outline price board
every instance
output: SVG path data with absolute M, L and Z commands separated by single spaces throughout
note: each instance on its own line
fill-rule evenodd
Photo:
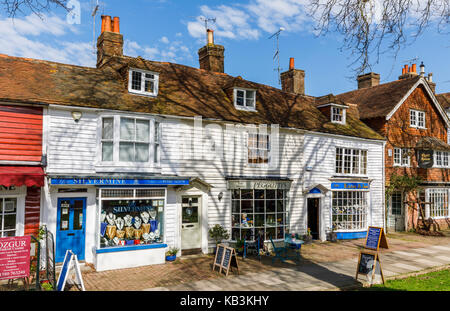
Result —
M 361 251 L 359 255 L 359 257 L 356 274 L 355 278 L 358 279 L 358 275 L 360 274 L 368 276 L 370 276 L 370 277 L 371 284 L 375 276 L 377 262 L 378 262 L 380 270 L 381 277 L 383 284 L 385 283 L 384 276 L 380 259 L 377 252 L 365 251 Z
M 31 236 L 22 236 L 18 237 L 12 237 L 0 238 L 0 280 L 9 279 L 15 279 L 20 278 L 29 277 L 30 273 L 30 262 L 31 240 Z
M 220 272 L 222 268 L 222 262 L 224 254 L 224 249 L 225 251 L 226 246 L 221 244 L 218 244 L 216 249 L 216 253 L 213 265 L 213 272 L 216 266 L 220 268 L 219 271 Z
M 220 274 L 223 270 L 227 276 L 230 269 L 231 268 L 236 268 L 239 275 L 239 270 L 236 253 L 235 249 L 231 247 L 228 247 L 222 244 L 218 244 L 217 246 L 216 253 L 213 265 L 213 272 L 216 266 L 220 267 L 219 272 Z

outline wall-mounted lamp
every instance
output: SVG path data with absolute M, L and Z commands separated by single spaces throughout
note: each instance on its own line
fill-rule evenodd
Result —
M 79 122 L 79 120 L 80 120 L 82 116 L 82 112 L 78 111 L 72 111 L 72 113 L 71 113 L 73 118 L 75 122 Z
M 218 198 L 220 202 L 223 197 L 223 192 L 221 192 L 218 194 Z

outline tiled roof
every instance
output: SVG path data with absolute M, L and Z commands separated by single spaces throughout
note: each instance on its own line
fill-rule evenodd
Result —
M 284 92 L 276 88 L 220 73 L 216 73 L 177 64 L 144 60 L 143 58 L 118 57 L 111 59 L 110 66 L 106 66 L 101 69 L 69 65 L 46 61 L 13 57 L 0 54 L 0 101 L 54 104 L 107 109 L 187 117 L 200 116 L 206 118 L 243 123 L 262 124 L 278 124 L 282 127 L 288 127 L 320 132 L 374 139 L 384 139 L 352 114 L 347 115 L 347 125 L 334 124 L 315 107 L 316 98 L 309 96 L 303 96 Z M 159 91 L 157 97 L 135 95 L 128 92 L 127 73 L 129 67 L 151 70 L 159 73 Z M 256 106 L 258 112 L 242 111 L 234 108 L 232 88 L 236 86 L 257 89 Z
M 391 82 L 382 84 L 368 88 L 364 88 L 349 92 L 337 95 L 337 99 L 341 100 L 347 103 L 352 103 L 357 105 L 361 119 L 366 119 L 378 117 L 384 117 L 388 115 L 420 78 L 420 76 L 416 76 L 416 77 L 398 80 Z
M 444 109 L 450 108 L 450 92 L 446 93 L 437 94 L 436 97 L 439 102 Z
M 423 137 L 416 143 L 415 148 L 420 149 L 427 149 L 445 151 L 450 151 L 450 145 L 449 145 L 443 141 L 435 137 Z

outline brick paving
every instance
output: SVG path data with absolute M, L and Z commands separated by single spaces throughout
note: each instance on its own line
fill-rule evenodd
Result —
M 212 270 L 213 255 L 200 255 L 198 256 L 186 256 L 186 258 L 179 258 L 174 262 L 164 264 L 100 272 L 90 271 L 83 271 L 83 278 L 86 290 L 93 291 L 131 291 L 155 289 L 160 290 L 165 290 L 169 288 L 182 288 L 194 290 L 218 290 L 226 284 L 225 288 L 230 290 L 237 289 L 235 275 L 224 276 Z M 312 244 L 302 246 L 302 259 L 298 265 L 290 261 L 272 264 L 272 258 L 263 256 L 261 263 L 255 258 L 242 259 L 238 257 L 240 274 L 246 276 L 239 279 L 240 284 L 246 285 L 248 290 L 255 290 L 259 288 L 264 288 L 264 284 L 256 286 L 254 282 L 259 277 L 266 277 L 274 273 L 282 272 L 280 282 L 274 289 L 284 288 L 294 290 L 295 286 L 287 285 L 283 279 L 292 280 L 292 276 L 283 274 L 301 269 L 319 270 L 316 274 L 312 271 L 308 274 L 303 276 L 304 281 L 309 280 L 311 286 L 302 290 L 317 290 L 318 287 L 331 284 L 316 275 L 327 271 L 317 268 L 322 264 L 328 267 L 332 264 L 334 270 L 342 272 L 343 281 L 349 281 L 347 274 L 353 275 L 355 270 L 357 257 L 364 244 L 364 239 L 341 241 L 336 243 L 326 242 L 316 242 Z M 450 231 L 444 231 L 445 236 L 441 237 L 429 236 L 423 236 L 413 233 L 395 233 L 387 235 L 389 249 L 382 251 L 382 257 L 394 252 L 400 252 L 412 253 L 410 249 L 427 249 L 432 246 L 446 245 L 450 243 Z M 269 276 L 267 283 L 274 281 Z M 426 259 L 426 254 L 418 259 Z M 398 271 L 404 271 L 399 267 Z M 393 272 L 387 270 L 388 274 Z M 445 264 L 441 259 L 440 263 Z M 192 284 L 197 284 L 192 288 Z

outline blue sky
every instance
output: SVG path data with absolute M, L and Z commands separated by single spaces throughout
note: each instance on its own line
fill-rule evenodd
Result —
M 336 94 L 356 89 L 356 82 L 351 66 L 353 59 L 349 51 L 339 49 L 344 38 L 335 32 L 319 38 L 314 35 L 311 23 L 302 5 L 306 0 L 246 0 L 242 1 L 196 0 L 185 1 L 165 0 L 100 0 L 101 6 L 96 19 L 95 40 L 100 33 L 100 14 L 120 16 L 122 33 L 125 41 L 124 54 L 132 56 L 141 56 L 149 60 L 168 61 L 198 67 L 198 49 L 205 44 L 205 29 L 199 17 L 216 18 L 216 22 L 209 25 L 215 30 L 215 43 L 225 46 L 225 72 L 233 76 L 239 76 L 252 81 L 278 87 L 277 65 L 273 58 L 275 51 L 275 39 L 267 39 L 281 27 L 285 28 L 279 38 L 280 54 L 280 65 L 283 71 L 287 69 L 290 56 L 294 57 L 296 68 L 305 70 L 305 88 L 308 95 L 319 96 L 331 93 Z M 0 17 L 0 53 L 16 56 L 35 58 L 93 67 L 96 59 L 93 44 L 93 19 L 91 15 L 93 0 L 79 0 L 81 7 L 81 24 L 69 24 L 66 18 L 67 13 L 60 9 L 45 14 L 42 19 L 25 12 L 12 20 L 2 11 Z M 417 65 L 424 61 L 426 73 L 433 72 L 433 81 L 437 83 L 436 93 L 450 92 L 450 35 L 437 35 L 436 28 L 432 27 L 415 42 L 401 50 L 395 60 L 391 52 L 381 56 L 378 64 L 374 54 L 372 71 L 381 74 L 381 83 L 396 80 L 401 73 L 401 69 L 407 60 L 418 57 Z

